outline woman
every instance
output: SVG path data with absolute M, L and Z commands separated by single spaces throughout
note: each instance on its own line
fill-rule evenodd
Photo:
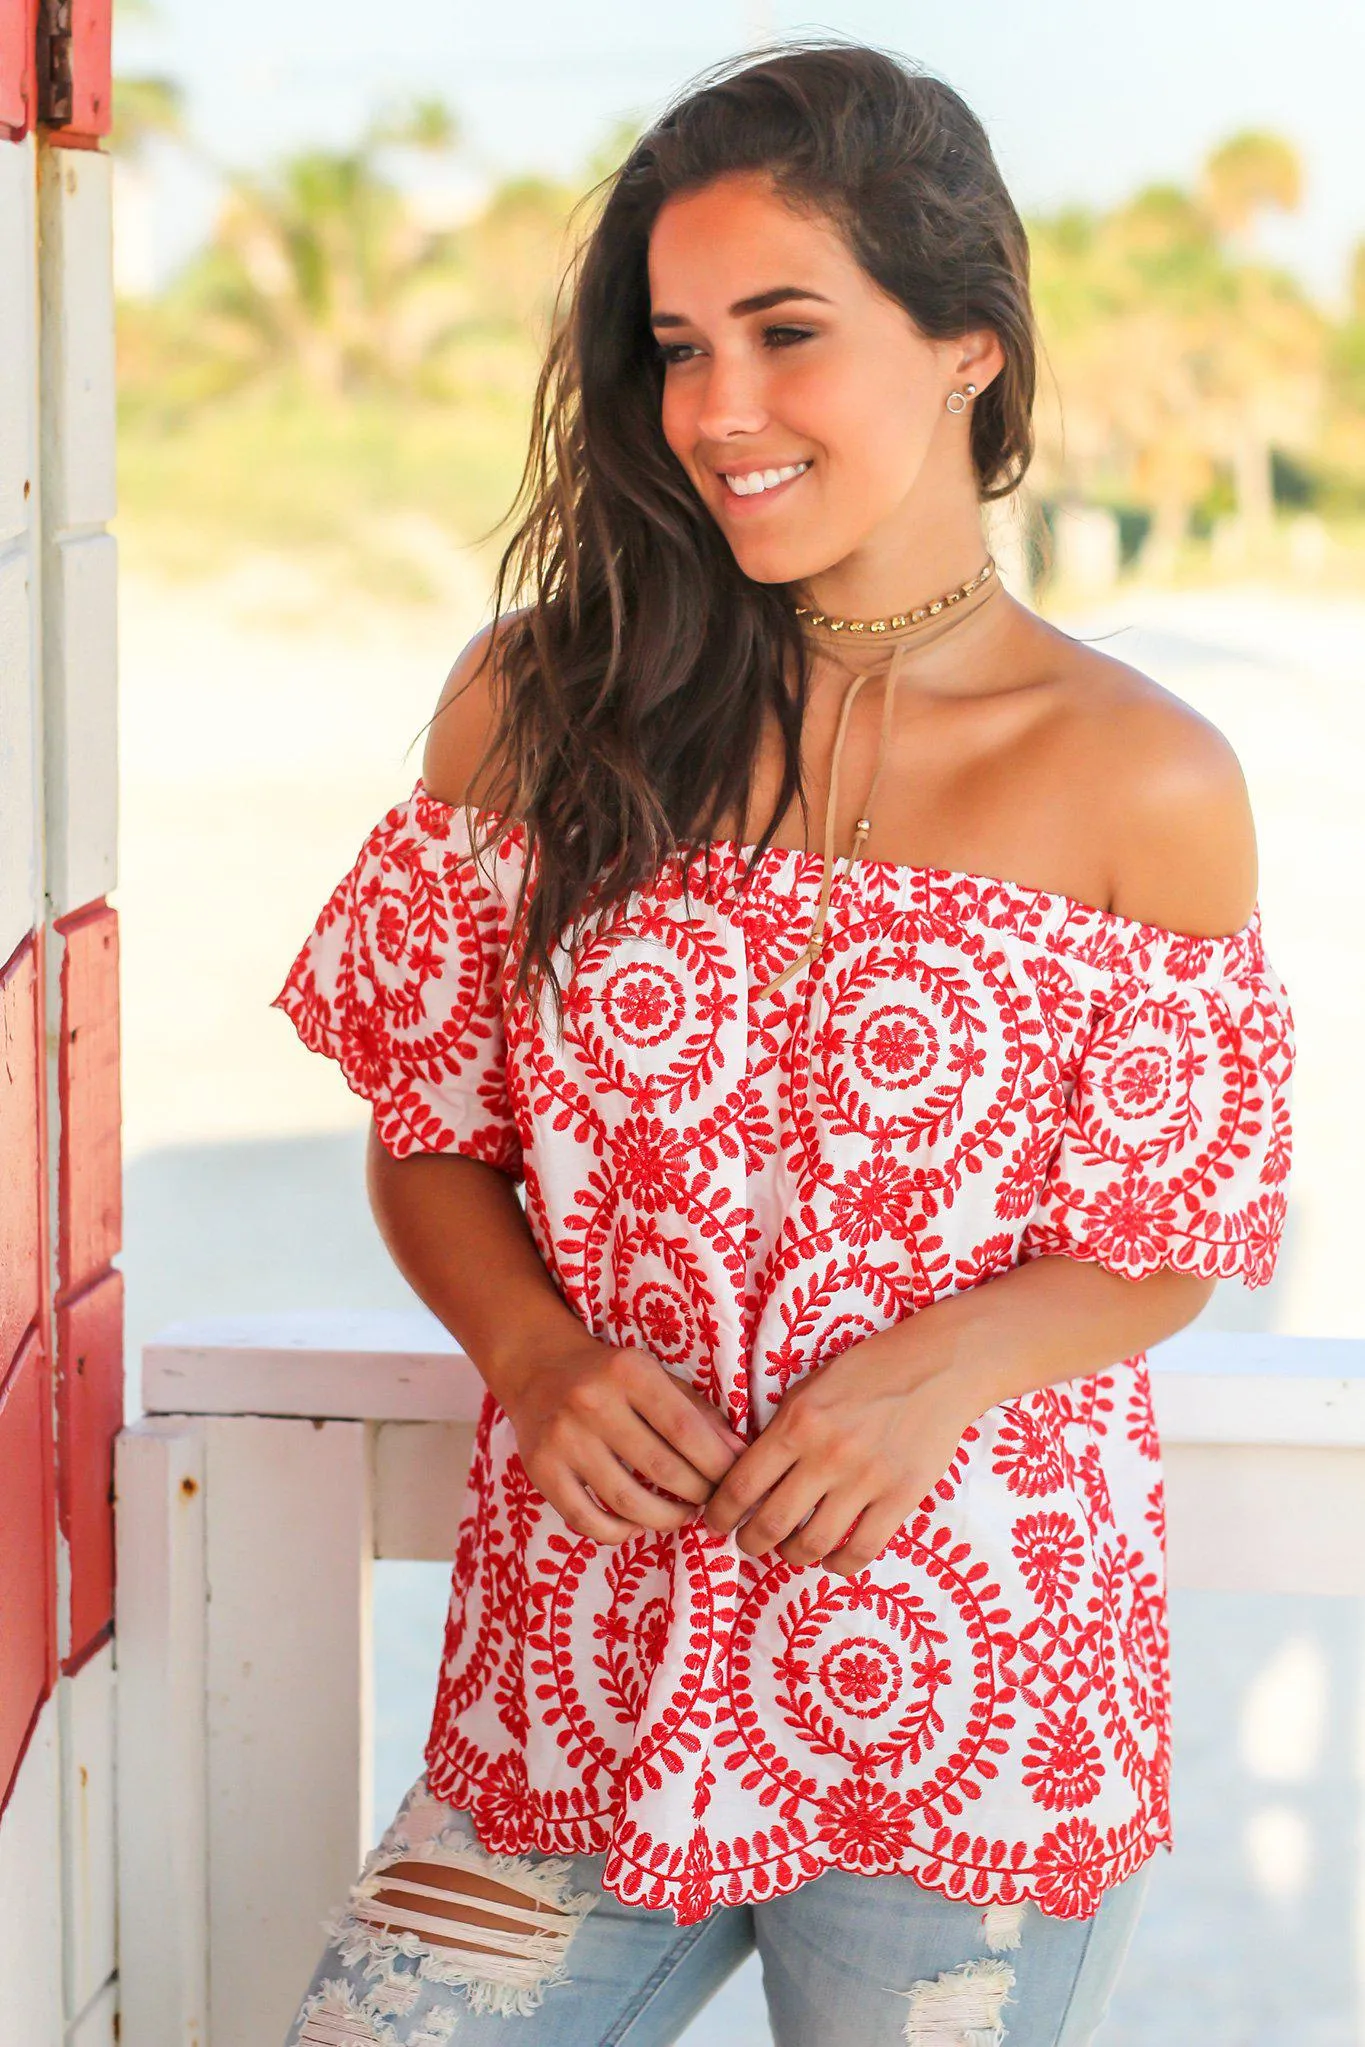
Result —
M 499 573 L 495 624 L 455 664 L 412 797 L 383 819 L 317 922 L 279 1003 L 374 1105 L 369 1191 L 392 1256 L 486 1379 L 426 1768 L 338 1919 L 290 2042 L 669 2042 L 755 1944 L 779 2047 L 898 2041 L 1076 2047 L 1094 2037 L 1170 1818 L 1162 1492 L 1144 1349 L 1192 1321 L 1222 1275 L 1269 1279 L 1283 1220 L 1292 1017 L 1260 942 L 1253 831 L 1239 766 L 1219 733 L 1147 678 L 1047 626 L 1003 590 L 982 540 L 981 508 L 1025 473 L 1035 368 L 1025 237 L 978 123 L 949 88 L 869 49 L 789 49 L 704 81 L 642 138 L 607 190 L 541 383 L 522 523 Z

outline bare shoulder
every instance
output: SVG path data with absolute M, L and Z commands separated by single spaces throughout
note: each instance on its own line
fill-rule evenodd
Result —
M 1176 931 L 1217 937 L 1242 927 L 1256 905 L 1258 878 L 1255 830 L 1244 774 L 1233 747 L 1216 725 L 1145 673 L 1094 647 L 1060 634 L 1050 634 L 1074 767 L 1097 795 L 1112 853 L 1112 909 L 1120 915 Z
M 499 648 L 509 620 L 503 619 L 497 629 L 486 625 L 466 645 L 449 672 L 427 732 L 421 779 L 431 794 L 450 804 L 496 805 L 506 797 L 495 764 L 484 759 L 497 725 L 500 702 Z

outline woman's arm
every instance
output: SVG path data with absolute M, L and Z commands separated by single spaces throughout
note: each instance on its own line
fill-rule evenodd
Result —
M 563 1298 L 541 1257 L 508 1174 L 455 1151 L 393 1157 L 372 1125 L 366 1166 L 370 1202 L 389 1252 L 411 1287 L 461 1344 L 512 1423 L 520 1455 L 533 1482 L 575 1531 L 605 1543 L 620 1543 L 645 1528 L 674 1529 L 692 1517 L 744 1446 L 712 1404 L 673 1377 L 643 1348 L 618 1348 L 597 1339 Z M 470 778 L 483 752 L 492 719 L 490 640 L 486 632 L 473 641 L 450 674 L 427 743 L 422 779 L 431 795 L 451 805 L 476 800 Z
M 1101 1264 L 1055 1255 L 1034 1258 L 940 1303 L 887 1336 L 901 1336 L 901 1371 L 910 1386 L 942 1373 L 971 1388 L 967 1403 L 979 1414 L 1004 1401 L 1106 1368 L 1178 1333 L 1198 1316 L 1213 1295 L 1217 1281 L 1164 1267 L 1137 1281 L 1121 1277 Z
M 870 1562 L 948 1469 L 966 1429 L 997 1403 L 1114 1365 L 1188 1325 L 1206 1304 L 1215 1282 L 1165 1266 L 1138 1281 L 1119 1277 L 1100 1264 L 1051 1254 L 1026 1261 L 853 1346 L 797 1384 L 705 1508 L 706 1524 L 755 1556 L 775 1547 L 790 1564 L 822 1561 L 832 1571 L 852 1574 Z M 1134 689 L 1090 729 L 1096 755 L 1085 771 L 1107 790 L 1113 864 L 1111 908 L 1139 922 L 1209 936 L 1240 930 L 1256 904 L 1255 833 L 1240 765 L 1221 733 L 1151 685 Z
M 511 1178 L 496 1168 L 457 1154 L 419 1154 L 400 1161 L 389 1153 L 371 1124 L 366 1165 L 367 1191 L 379 1230 L 392 1259 L 412 1289 L 455 1338 L 502 1405 L 502 1390 L 527 1361 L 560 1349 L 588 1333 L 555 1286 L 534 1243 Z
M 716 1491 L 703 1516 L 715 1533 L 737 1531 L 737 1545 L 755 1557 L 774 1547 L 792 1565 L 821 1561 L 833 1572 L 851 1575 L 868 1565 L 948 1469 L 966 1430 L 993 1406 L 1050 1385 L 1099 1371 L 1173 1334 L 1196 1318 L 1217 1283 L 1164 1268 L 1137 1282 L 1065 1256 L 1046 1256 L 1000 1274 L 858 1343 L 792 1387 L 774 1418 Z

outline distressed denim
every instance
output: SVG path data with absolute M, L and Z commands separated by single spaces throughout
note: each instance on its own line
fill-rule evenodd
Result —
M 1085 2047 L 1094 2041 L 1141 1909 L 1150 1863 L 1107 1893 L 1093 1918 L 1063 1921 L 1032 1905 L 987 1908 L 945 1898 L 902 1875 L 864 1876 L 831 1869 L 778 1899 L 715 1909 L 699 1923 L 681 1928 L 669 1911 L 626 1905 L 600 1886 L 605 1855 L 493 1857 L 480 1846 L 468 1816 L 435 1800 L 419 1778 L 328 1932 L 328 1942 L 285 2047 L 478 2047 L 661 2047 L 676 2040 L 725 1980 L 757 1947 L 775 2047 Z M 482 1953 L 427 1942 L 415 1927 L 392 1930 L 405 1916 L 428 1930 L 456 1927 L 449 1916 L 427 1919 L 422 1906 L 452 1895 L 441 1879 L 454 1869 L 497 1882 L 520 1898 L 498 1932 L 477 1915 L 506 1912 L 476 1885 L 462 1895 L 463 1929 L 489 1945 Z M 384 1871 L 399 1864 L 414 1877 L 386 1879 Z M 405 1892 L 401 1911 L 393 1911 L 394 1883 Z

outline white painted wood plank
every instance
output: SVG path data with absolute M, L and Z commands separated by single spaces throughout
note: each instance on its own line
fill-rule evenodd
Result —
M 117 1646 L 116 1733 L 120 1983 L 125 2047 L 207 2047 L 206 1582 L 204 1548 L 204 1425 L 197 1421 L 148 1418 L 122 1433 L 116 1446 Z
M 1292 1372 L 1207 1375 L 1174 1370 L 1152 1374 L 1154 1407 L 1163 1448 L 1179 1444 L 1235 1444 L 1294 1447 L 1365 1448 L 1365 1378 L 1356 1375 L 1320 1376 Z
M 346 1895 L 368 1842 L 371 1799 L 371 1566 L 373 1542 L 368 1431 L 359 1423 L 216 1417 L 207 1423 L 208 1727 L 210 2030 L 211 2047 L 258 2047 L 283 2037 L 322 1949 L 322 1920 Z
M 475 1432 L 471 1424 L 391 1422 L 379 1425 L 374 1431 L 375 1517 L 375 1554 L 382 1559 L 422 1559 L 450 1563 L 453 1559 L 458 1525 Z
M 1149 1357 L 1158 1427 L 1163 1445 L 1206 1443 L 1357 1447 L 1365 1444 L 1365 1342 L 1347 1339 L 1305 1338 L 1256 1333 L 1203 1332 L 1193 1329 L 1153 1348 Z
M 37 521 L 38 515 L 37 376 L 38 338 L 34 137 L 0 147 L 0 405 L 0 964 L 6 961 L 41 917 L 40 769 L 37 715 L 40 698 L 37 599 Z
M 1365 1450 L 1291 1447 L 1252 1444 L 1243 1446 L 1169 1445 L 1164 1453 L 1168 1522 L 1168 1566 L 1172 1585 L 1180 1589 L 1349 1596 L 1365 1595 Z
M 1365 1455 L 1363 1451 L 1272 1446 L 1176 1445 L 1165 1451 L 1171 1583 L 1184 1589 L 1353 1595 L 1365 1592 Z M 377 1427 L 375 1451 L 375 1520 L 377 1557 L 449 1562 L 452 1558 L 473 1433 L 466 1425 L 443 1423 L 389 1423 Z
M 1155 1408 L 1162 1443 L 1230 1443 L 1345 1448 L 1365 1446 L 1365 1342 L 1351 1339 L 1305 1338 L 1264 1334 L 1191 1331 L 1153 1348 L 1150 1358 Z
M 149 1411 L 339 1416 L 378 1420 L 475 1421 L 484 1389 L 476 1370 L 433 1316 L 416 1310 L 210 1318 L 172 1325 L 144 1350 L 144 1400 Z M 1229 1442 L 1350 1447 L 1365 1445 L 1365 1341 L 1189 1332 L 1153 1348 L 1151 1359 L 1159 1425 L 1166 1442 Z
M 49 150 L 41 152 L 37 202 L 42 243 L 41 312 L 43 408 L 42 445 L 45 526 L 52 536 L 96 528 L 112 520 L 116 509 L 114 319 L 113 315 L 111 159 L 105 151 Z
M 63 1828 L 63 1885 L 66 2010 L 71 2019 L 84 2012 L 115 1968 L 116 1883 L 113 1649 L 108 1643 L 72 1676 L 61 1679 L 59 1687 Z
M 95 533 L 62 538 L 45 546 L 43 579 L 44 762 L 47 818 L 47 892 L 56 915 L 108 894 L 117 879 L 118 766 L 117 729 L 117 546 L 111 535 Z
M 60 1800 L 57 1703 L 49 1698 L 33 1732 L 0 1827 L 0 2042 L 38 2046 L 61 2040 L 63 2032 L 60 1857 Z
M 54 914 L 66 913 L 111 891 L 116 879 L 117 840 L 116 647 L 116 542 L 102 529 L 115 512 L 115 405 L 111 233 L 111 161 L 103 151 L 46 150 L 39 159 L 38 220 L 41 239 L 39 368 L 42 398 L 39 432 L 42 481 L 42 554 L 43 738 L 46 828 L 46 891 Z
M 35 142 L 31 135 L 21 144 L 0 146 L 0 299 L 5 311 L 0 323 L 0 555 L 26 534 L 35 504 L 36 481 L 37 297 L 35 189 Z
M 439 1322 L 422 1310 L 213 1318 L 174 1325 L 143 1349 L 143 1399 L 148 1411 L 280 1415 L 409 1420 L 477 1420 L 484 1389 L 476 1369 Z
M 7 962 L 28 933 L 41 921 L 41 837 L 39 827 L 39 773 L 35 711 L 38 695 L 30 554 L 25 547 L 0 559 L 0 966 Z M 5 147 L 0 144 L 0 164 L 5 160 Z M 0 332 L 8 322 L 0 317 Z
M 116 2047 L 116 2043 L 128 2043 L 130 2037 L 126 2028 L 120 2026 L 118 1984 L 112 1981 L 101 1989 L 88 2007 L 67 2032 L 66 2047 Z
M 1158 1378 L 1168 1373 L 1217 1379 L 1233 1376 L 1243 1379 L 1287 1378 L 1319 1380 L 1346 1379 L 1365 1384 L 1365 1341 L 1357 1338 L 1305 1337 L 1268 1332 L 1204 1330 L 1197 1325 L 1151 1348 L 1148 1361 Z

